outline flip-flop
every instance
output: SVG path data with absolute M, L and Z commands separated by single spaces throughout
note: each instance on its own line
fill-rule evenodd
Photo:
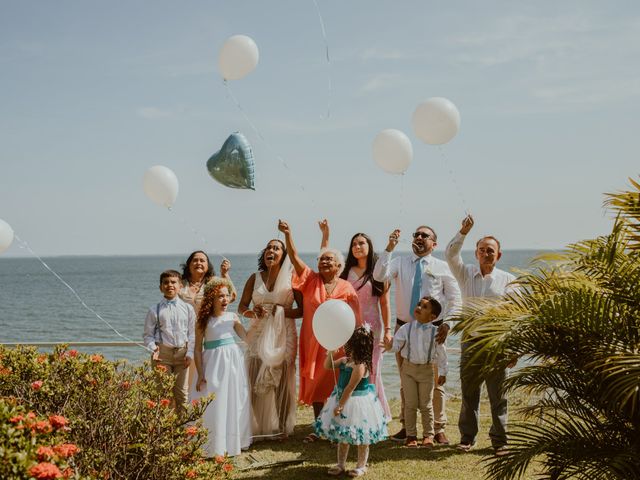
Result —
M 346 473 L 350 477 L 360 477 L 365 475 L 367 471 L 367 467 L 358 467 L 356 468 L 351 470 Z
M 316 442 L 320 440 L 320 436 L 319 438 L 315 433 L 310 433 L 310 434 L 306 436 L 303 440 L 303 443 L 307 444 Z

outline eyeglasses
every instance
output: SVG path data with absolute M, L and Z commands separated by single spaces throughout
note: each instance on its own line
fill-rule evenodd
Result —
M 432 238 L 432 235 L 429 234 L 424 232 L 414 232 L 413 234 L 413 238 L 418 238 L 427 239 Z

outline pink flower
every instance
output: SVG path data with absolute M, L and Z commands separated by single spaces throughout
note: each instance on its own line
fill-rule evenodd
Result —
M 69 349 L 68 354 L 69 356 L 74 358 L 78 356 L 78 351 L 74 349 L 70 350 Z
M 219 464 L 226 462 L 224 457 L 220 455 L 216 455 L 215 458 L 215 462 Z
M 36 454 L 39 461 L 49 460 L 49 459 L 53 458 L 55 454 L 54 450 L 50 447 L 44 446 L 40 446 L 37 451 Z
M 38 380 L 33 382 L 32 381 L 31 386 L 32 390 L 37 391 L 41 389 L 43 385 L 43 381 L 42 380 Z
M 62 474 L 58 467 L 51 463 L 47 462 L 43 462 L 34 466 L 29 469 L 29 474 L 39 480 L 49 480 L 53 479 L 62 478 Z
M 74 444 L 69 443 L 67 444 L 62 444 L 54 446 L 53 448 L 54 452 L 65 459 L 73 455 L 79 451 L 78 447 Z
M 90 358 L 91 362 L 97 363 L 101 363 L 102 362 L 104 358 L 102 355 L 98 354 L 93 354 L 95 355 L 91 355 Z
M 55 429 L 59 429 L 65 427 L 68 423 L 67 419 L 65 417 L 58 415 L 53 415 L 49 417 L 49 421 L 51 424 Z

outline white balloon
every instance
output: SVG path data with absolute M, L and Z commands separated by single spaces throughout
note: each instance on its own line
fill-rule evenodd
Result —
M 385 129 L 376 136 L 373 142 L 372 148 L 373 158 L 376 164 L 386 172 L 394 174 L 401 174 L 405 172 L 411 163 L 413 155 L 413 149 L 410 139 L 401 131 L 394 129 Z
M 418 105 L 413 114 L 412 120 L 414 131 L 417 137 L 427 144 L 438 145 L 448 143 L 457 133 L 460 126 L 460 114 L 457 108 L 450 100 L 440 97 L 433 97 Z
M 172 206 L 177 197 L 178 191 L 178 180 L 174 172 L 165 166 L 157 165 L 150 168 L 145 172 L 143 180 L 143 189 L 145 193 L 151 200 L 160 205 L 168 208 Z
M 12 242 L 14 238 L 14 232 L 10 225 L 1 219 L 0 220 L 0 253 L 1 253 L 8 249 Z
M 223 45 L 219 53 L 218 65 L 222 77 L 226 80 L 236 80 L 245 76 L 256 68 L 259 58 L 259 53 L 258 48 L 253 39 L 245 35 L 235 35 L 228 38 Z
M 331 299 L 326 301 L 319 306 L 314 314 L 312 325 L 313 332 L 318 342 L 327 350 L 335 350 L 346 343 L 353 333 L 355 326 L 355 316 L 353 311 L 349 305 L 341 300 Z

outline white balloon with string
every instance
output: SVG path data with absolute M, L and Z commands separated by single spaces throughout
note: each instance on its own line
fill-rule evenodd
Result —
M 336 299 L 330 299 L 321 304 L 316 310 L 313 317 L 312 326 L 313 332 L 319 344 L 327 350 L 335 350 L 345 344 L 349 339 L 353 333 L 356 324 L 354 312 L 346 302 Z
M 177 177 L 173 171 L 166 166 L 157 165 L 150 168 L 145 172 L 143 180 L 143 188 L 144 192 L 154 203 L 167 208 L 171 208 L 177 198 L 179 186 Z
M 8 249 L 11 245 L 13 241 L 14 237 L 14 232 L 12 228 L 8 223 L 1 219 L 0 220 L 0 253 L 1 253 Z
M 413 149 L 410 139 L 402 131 L 394 129 L 385 129 L 378 134 L 375 138 L 372 145 L 372 153 L 375 163 L 387 173 L 396 174 L 402 174 L 408 169 L 413 157 Z
M 443 97 L 433 97 L 418 105 L 412 116 L 412 121 L 415 134 L 419 139 L 428 144 L 437 145 L 448 143 L 458 132 L 461 120 L 459 111 L 453 102 Z
M 223 45 L 219 53 L 218 66 L 221 74 L 224 80 L 234 80 L 241 79 L 255 69 L 258 63 L 259 57 L 259 51 L 255 42 L 251 37 L 244 35 L 235 35 L 228 38 Z

